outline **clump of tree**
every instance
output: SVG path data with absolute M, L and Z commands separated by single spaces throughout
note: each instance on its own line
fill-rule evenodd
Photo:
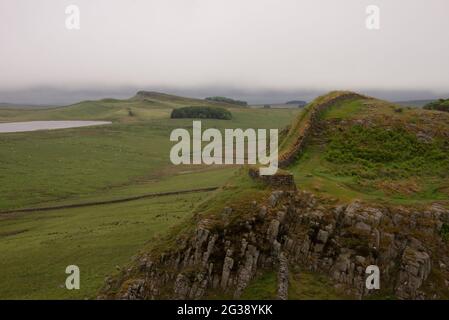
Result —
M 296 105 L 300 108 L 306 106 L 307 102 L 302 100 L 290 100 L 292 101 L 287 101 L 286 104 L 289 105 Z
M 189 118 L 210 119 L 217 119 L 228 120 L 232 119 L 232 114 L 227 110 L 223 108 L 217 107 L 189 106 L 191 107 L 185 107 L 174 109 L 171 114 L 171 119 L 182 118 Z
M 272 107 L 270 106 L 272 105 L 266 104 L 262 107 L 266 109 L 270 109 Z
M 220 102 L 224 103 L 233 104 L 241 106 L 246 106 L 249 104 L 245 101 L 237 100 L 225 97 L 219 96 L 215 96 L 213 97 L 209 97 L 205 98 L 206 100 L 211 101 Z
M 425 105 L 423 108 L 427 110 L 435 110 L 449 112 L 449 99 L 439 99 L 439 100 L 431 102 Z

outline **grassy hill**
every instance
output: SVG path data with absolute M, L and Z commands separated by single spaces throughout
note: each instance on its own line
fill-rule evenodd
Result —
M 289 168 L 294 174 L 299 186 L 317 193 L 346 200 L 357 198 L 382 201 L 390 201 L 402 203 L 441 200 L 445 201 L 449 199 L 448 184 L 449 160 L 449 117 L 442 112 L 403 107 L 388 102 L 366 97 L 360 97 L 340 102 L 335 104 L 320 116 L 320 124 L 297 161 Z
M 0 109 L 0 121 L 49 120 L 112 120 L 113 124 L 105 126 L 0 134 L 0 236 L 0 284 L 0 299 L 33 298 L 93 298 L 101 286 L 105 277 L 127 261 L 153 236 L 162 235 L 189 216 L 195 206 L 209 196 L 211 192 L 153 198 L 114 204 L 33 212 L 1 213 L 5 211 L 27 207 L 44 207 L 66 205 L 97 201 L 106 201 L 158 192 L 174 191 L 222 185 L 239 169 L 235 166 L 173 166 L 168 158 L 172 144 L 169 140 L 170 132 L 176 128 L 192 129 L 192 119 L 170 119 L 171 108 L 189 105 L 224 106 L 200 100 L 153 93 L 124 100 L 108 99 L 81 102 L 70 106 L 40 110 L 20 110 Z M 202 119 L 203 128 L 284 128 L 301 110 L 259 110 L 233 107 L 227 109 L 233 114 L 233 120 Z M 82 271 L 81 291 L 69 291 L 64 288 L 65 267 L 70 264 L 78 264 Z
M 143 248 L 124 269 L 108 279 L 99 296 L 110 298 L 192 298 L 192 293 L 209 299 L 272 299 L 278 297 L 283 283 L 289 282 L 288 291 L 283 291 L 283 296 L 292 299 L 344 299 L 364 296 L 363 268 L 372 263 L 381 264 L 384 280 L 382 290 L 367 298 L 387 299 L 393 297 L 415 298 L 420 295 L 444 298 L 449 295 L 444 280 L 448 274 L 435 263 L 449 256 L 447 245 L 447 227 L 437 227 L 445 224 L 449 206 L 449 116 L 442 112 L 409 108 L 349 92 L 332 92 L 313 101 L 284 131 L 280 148 L 282 174 L 293 173 L 299 191 L 290 188 L 282 191 L 259 180 L 250 178 L 246 168 L 239 170 L 227 183 L 194 209 L 192 216 Z M 425 276 L 416 277 L 407 270 L 423 263 L 422 257 L 427 258 Z M 396 245 L 406 248 L 407 255 L 395 249 Z M 379 233 L 395 241 L 379 239 Z M 350 265 L 356 266 L 358 275 Z
M 170 114 L 171 110 L 175 108 L 190 106 L 204 106 L 213 107 L 236 108 L 236 105 L 232 104 L 177 96 L 158 92 L 139 91 L 136 95 L 128 99 L 115 99 L 109 98 L 98 100 L 89 100 L 66 106 L 49 108 L 20 110 L 20 113 L 16 108 L 0 107 L 0 122 L 43 120 L 108 120 L 118 122 L 134 122 L 155 119 L 167 118 Z
M 37 207 L 113 199 L 155 192 L 214 186 L 223 186 L 215 192 L 146 199 L 125 203 L 37 212 L 0 214 L 1 283 L 8 283 L 0 288 L 0 298 L 93 298 L 102 285 L 104 276 L 121 272 L 129 259 L 138 252 L 163 252 L 177 248 L 184 235 L 195 231 L 198 222 L 205 221 L 219 230 L 228 222 L 240 232 L 245 229 L 255 202 L 262 204 L 272 191 L 269 187 L 250 178 L 246 169 L 233 166 L 172 166 L 168 158 L 170 148 L 169 135 L 174 128 L 191 128 L 192 120 L 168 118 L 174 106 L 206 104 L 210 102 L 155 93 L 139 94 L 128 100 L 107 99 L 83 102 L 66 107 L 36 111 L 20 110 L 0 110 L 1 121 L 32 119 L 50 120 L 59 119 L 114 120 L 111 126 L 5 134 L 0 135 L 0 174 L 3 182 L 0 186 L 0 211 L 26 207 Z M 325 203 L 346 203 L 359 199 L 375 203 L 399 204 L 418 207 L 433 202 L 449 205 L 449 144 L 449 114 L 443 112 L 410 108 L 348 92 L 332 92 L 313 101 L 304 109 L 271 109 L 227 108 L 234 116 L 230 121 L 203 119 L 203 128 L 284 128 L 280 142 L 280 156 L 291 159 L 282 169 L 292 173 L 299 190 L 308 191 Z M 341 298 L 327 278 L 313 272 L 293 270 L 291 274 L 291 298 Z M 241 297 L 250 299 L 273 297 L 276 289 L 276 276 L 272 271 L 253 280 Z M 68 264 L 79 264 L 84 277 L 79 291 L 68 291 L 63 288 L 65 276 L 64 269 Z M 224 298 L 219 292 L 212 292 L 210 298 Z M 225 207 L 232 207 L 232 212 L 224 214 Z

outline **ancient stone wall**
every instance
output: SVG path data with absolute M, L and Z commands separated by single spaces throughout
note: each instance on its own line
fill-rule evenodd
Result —
M 278 170 L 277 174 L 271 175 L 267 175 L 261 176 L 257 167 L 251 167 L 248 169 L 248 173 L 251 178 L 257 181 L 260 181 L 269 186 L 273 188 L 286 189 L 296 189 L 296 185 L 294 181 L 294 177 L 291 173 L 283 171 Z
M 296 139 L 292 146 L 291 146 L 286 150 L 281 150 L 279 157 L 279 168 L 285 168 L 292 164 L 298 157 L 302 152 L 309 138 L 317 128 L 321 114 L 329 108 L 335 104 L 347 100 L 357 98 L 363 98 L 363 96 L 352 92 L 346 92 L 348 93 L 343 93 L 335 98 L 328 100 L 324 102 L 313 106 L 309 108 L 306 112 L 310 113 L 301 124 L 301 127 L 299 128 L 299 132 L 292 134 L 296 134 Z

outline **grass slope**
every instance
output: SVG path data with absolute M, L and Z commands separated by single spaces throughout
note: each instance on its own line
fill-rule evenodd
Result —
M 116 267 L 124 264 L 151 238 L 161 234 L 190 216 L 190 211 L 206 194 L 190 194 L 141 200 L 118 204 L 96 206 L 84 208 L 59 210 L 29 214 L 16 214 L 0 215 L 0 250 L 1 254 L 0 265 L 0 299 L 35 299 L 94 298 L 97 290 L 103 283 L 105 277 L 115 272 Z M 72 263 L 80 268 L 81 289 L 69 291 L 65 287 L 65 268 Z
M 150 193 L 223 185 L 237 170 L 237 166 L 173 166 L 169 160 L 169 152 L 173 143 L 169 141 L 170 132 L 177 127 L 191 129 L 192 119 L 169 119 L 171 108 L 187 102 L 166 100 L 158 102 L 131 99 L 124 101 L 109 99 L 85 102 L 66 107 L 41 110 L 0 110 L 0 121 L 96 119 L 107 119 L 115 121 L 112 125 L 58 130 L 0 134 L 0 211 L 22 207 L 39 207 L 102 200 L 108 200 Z M 208 198 L 208 192 L 139 200 L 125 203 L 31 213 L 0 214 L 0 284 L 0 298 L 7 299 L 92 298 L 103 283 L 105 276 L 113 273 L 116 265 L 124 265 L 148 240 L 165 235 L 170 228 L 183 225 L 182 220 L 189 217 L 197 204 Z M 203 128 L 283 128 L 300 110 L 257 110 L 246 108 L 232 108 L 233 120 L 202 120 Z M 75 264 L 81 268 L 81 291 L 69 291 L 64 288 L 65 266 Z M 222 195 L 227 199 L 232 199 L 238 187 L 229 184 Z
M 447 134 L 449 130 L 449 117 L 440 112 L 411 108 L 405 108 L 380 100 L 362 98 L 337 104 L 322 115 L 323 128 L 310 142 L 302 156 L 291 169 L 299 186 L 319 194 L 337 198 L 344 201 L 359 198 L 376 201 L 386 201 L 405 204 L 410 203 L 449 200 L 448 184 L 449 164 L 449 142 Z

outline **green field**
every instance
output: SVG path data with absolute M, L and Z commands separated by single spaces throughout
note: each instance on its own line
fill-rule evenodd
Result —
M 169 141 L 170 132 L 176 128 L 192 128 L 192 119 L 168 119 L 172 108 L 192 104 L 210 104 L 204 101 L 153 94 L 149 98 L 135 97 L 128 100 L 107 99 L 99 101 L 91 101 L 60 108 L 33 110 L 0 109 L 0 122 L 39 120 L 112 120 L 112 125 L 58 130 L 0 134 L 0 212 L 20 208 L 49 206 L 111 200 L 157 192 L 176 191 L 223 185 L 236 170 L 237 166 L 173 166 L 169 160 L 169 152 L 173 143 Z M 169 196 L 105 205 L 29 213 L 0 213 L 0 298 L 92 298 L 103 283 L 105 276 L 113 273 L 117 265 L 123 265 L 148 241 L 188 216 L 194 207 L 207 197 L 209 193 L 195 193 L 176 196 Z M 294 109 L 255 109 L 226 106 L 232 112 L 233 120 L 202 120 L 203 128 L 283 128 L 301 111 Z M 64 288 L 65 266 L 75 264 L 81 268 L 81 290 L 69 291 Z
M 149 241 L 154 237 L 165 232 L 172 226 L 190 216 L 190 212 L 194 205 L 206 197 L 208 193 L 202 193 L 149 199 L 123 203 L 72 209 L 59 210 L 29 214 L 0 214 L 0 250 L 1 254 L 0 265 L 0 299 L 37 299 L 94 298 L 96 292 L 103 283 L 106 276 L 116 273 L 116 266 L 122 266 Z M 65 287 L 65 267 L 74 264 L 80 268 L 80 290 L 69 291 Z
M 228 176 L 235 168 L 213 168 L 218 172 L 216 181 L 213 174 L 194 174 L 198 179 L 189 179 L 185 176 L 197 172 L 211 171 L 211 167 L 197 166 L 173 166 L 169 160 L 169 152 L 173 143 L 169 141 L 170 132 L 176 128 L 192 128 L 192 119 L 168 119 L 169 111 L 164 118 L 151 118 L 151 110 L 148 119 L 126 123 L 126 117 L 111 125 L 71 129 L 16 133 L 0 134 L 0 175 L 2 183 L 0 185 L 0 211 L 14 208 L 47 205 L 56 201 L 69 202 L 87 198 L 106 199 L 111 195 L 130 195 L 158 191 L 176 190 L 219 185 L 227 174 L 222 171 L 228 171 Z M 228 128 L 281 128 L 288 124 L 290 120 L 299 111 L 286 109 L 270 110 L 232 109 L 234 120 L 202 120 L 203 128 L 213 127 L 221 129 Z

